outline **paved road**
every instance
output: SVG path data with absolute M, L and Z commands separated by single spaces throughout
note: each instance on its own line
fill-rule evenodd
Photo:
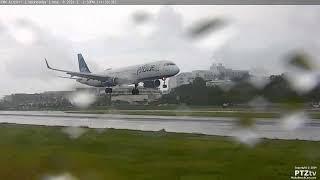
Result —
M 227 118 L 217 117 L 213 118 L 201 117 L 189 117 L 155 116 L 127 115 L 115 115 L 105 114 L 101 115 L 93 114 L 74 114 L 52 111 L 48 112 L 0 111 L 0 123 L 32 124 L 33 125 L 62 126 L 83 126 L 93 128 L 105 128 L 130 129 L 148 131 L 157 131 L 164 129 L 168 132 L 198 133 L 212 135 L 231 136 L 243 139 L 247 139 L 253 137 L 275 139 L 295 139 L 320 141 L 320 120 L 308 120 L 303 122 L 302 125 L 295 129 L 290 129 L 283 127 L 279 120 L 273 119 L 261 119 L 257 120 L 254 126 L 249 129 L 244 129 L 237 126 L 235 118 Z

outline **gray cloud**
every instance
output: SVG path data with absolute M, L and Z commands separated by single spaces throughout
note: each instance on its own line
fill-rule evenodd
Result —
M 211 53 L 195 47 L 193 43 L 189 41 L 189 39 L 185 38 L 184 30 L 182 24 L 183 23 L 181 15 L 176 12 L 170 7 L 163 7 L 160 11 L 154 19 L 155 20 L 151 24 L 153 30 L 152 33 L 147 36 L 141 35 L 135 31 L 137 27 L 135 26 L 129 27 L 134 30 L 128 32 L 124 37 L 119 37 L 115 38 L 111 37 L 102 37 L 83 43 L 82 46 L 91 54 L 87 56 L 93 57 L 102 64 L 116 66 L 122 66 L 128 64 L 134 64 L 157 60 L 168 59 L 172 60 L 179 64 L 184 71 L 193 70 L 194 64 L 185 62 L 195 62 L 200 61 L 198 68 L 207 68 L 210 59 Z
M 268 69 L 270 73 L 281 72 L 285 71 L 284 63 L 282 62 L 288 54 L 294 51 L 305 51 L 312 55 L 318 61 L 320 47 L 319 40 L 316 36 L 320 29 L 318 22 L 320 11 L 319 7 L 289 7 L 284 9 L 284 12 L 278 10 L 271 16 L 266 16 L 260 15 L 248 24 L 239 22 L 238 27 L 238 35 L 216 53 L 215 57 L 232 66 L 240 68 L 259 66 Z
M 25 19 L 20 19 L 15 23 L 15 27 L 18 31 L 22 29 L 33 34 L 33 42 L 25 44 L 20 42 L 15 36 L 14 32 L 10 32 L 8 28 L 2 34 L 1 38 L 5 44 L 2 44 L 0 56 L 2 60 L 2 64 L 3 68 L 1 73 L 2 79 L 0 83 L 1 87 L 6 87 L 1 90 L 0 95 L 7 94 L 13 92 L 35 92 L 44 90 L 57 89 L 65 86 L 69 87 L 73 82 L 68 83 L 62 80 L 58 80 L 54 74 L 46 69 L 44 62 L 44 57 L 47 57 L 53 64 L 68 68 L 72 68 L 74 64 L 72 63 L 72 54 L 71 43 L 59 37 L 56 37 L 49 32 L 42 29 L 35 24 Z
M 71 55 L 70 57 L 71 47 L 71 43 L 59 37 L 54 36 L 49 32 L 43 30 L 31 22 L 27 20 L 23 19 L 19 19 L 16 23 L 15 28 L 18 30 L 23 30 L 31 33 L 32 37 L 32 42 L 28 42 L 25 44 L 19 41 L 19 36 L 14 38 L 15 34 L 14 32 L 9 35 L 7 42 L 14 44 L 14 46 L 5 48 L 7 52 L 10 56 L 6 57 L 4 65 L 6 73 L 14 78 L 22 79 L 27 78 L 34 78 L 41 79 L 47 81 L 52 77 L 52 74 L 48 74 L 45 68 L 44 63 L 44 58 L 46 57 L 50 59 L 52 58 L 52 62 L 58 65 L 64 66 L 68 68 L 71 68 L 73 64 L 70 63 Z

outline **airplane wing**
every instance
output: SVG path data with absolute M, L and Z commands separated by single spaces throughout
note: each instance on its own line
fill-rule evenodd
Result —
M 56 71 L 63 72 L 71 76 L 72 77 L 78 77 L 85 78 L 89 79 L 102 81 L 105 82 L 103 81 L 108 81 L 112 79 L 113 79 L 113 77 L 98 75 L 99 74 L 87 73 L 77 72 L 65 70 L 53 68 L 49 65 L 47 60 L 45 59 L 46 64 L 48 69 Z
M 58 76 L 56 77 L 67 79 L 72 79 L 77 80 L 82 78 L 67 77 L 62 76 Z

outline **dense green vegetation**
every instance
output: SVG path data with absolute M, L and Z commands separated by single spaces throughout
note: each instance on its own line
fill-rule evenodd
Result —
M 262 89 L 255 88 L 253 85 L 246 80 L 241 80 L 236 83 L 230 90 L 224 91 L 217 86 L 211 87 L 207 87 L 204 80 L 201 78 L 196 78 L 192 84 L 184 85 L 180 86 L 176 88 L 167 95 L 164 95 L 160 102 L 163 103 L 175 104 L 200 105 L 220 105 L 220 107 L 223 103 L 240 104 L 247 104 L 248 102 L 256 97 L 261 96 L 265 98 L 269 101 L 273 103 L 296 104 L 307 102 L 320 102 L 320 86 L 318 86 L 308 93 L 303 95 L 298 94 L 297 92 L 292 89 L 288 81 L 284 77 L 283 75 L 274 75 L 270 77 L 270 82 Z
M 309 165 L 320 167 L 319 142 L 275 140 L 264 140 L 252 148 L 237 143 L 225 137 L 160 132 L 146 132 L 108 129 L 102 132 L 90 129 L 77 139 L 70 139 L 68 135 L 62 132 L 61 127 L 52 127 L 9 125 L 1 124 L 0 129 L 0 179 L 20 180 L 39 179 L 48 174 L 58 174 L 68 172 L 80 180 L 119 179 L 169 179 L 193 180 L 231 179 L 290 179 L 294 172 L 294 166 Z
M 70 111 L 66 111 L 66 113 L 92 114 L 112 114 L 135 115 L 143 115 L 166 116 L 184 116 L 207 117 L 232 117 L 238 119 L 242 117 L 255 118 L 280 118 L 290 113 L 290 111 L 286 112 L 286 111 L 282 112 L 262 111 L 252 111 L 236 109 L 226 110 L 225 109 L 221 110 L 213 110 L 213 111 L 189 109 L 190 110 L 178 110 L 180 109 L 174 110 L 124 110 L 112 109 L 108 109 L 106 110 L 92 110 Z M 311 118 L 315 120 L 319 120 L 320 118 L 320 112 L 314 111 L 306 111 L 307 115 Z

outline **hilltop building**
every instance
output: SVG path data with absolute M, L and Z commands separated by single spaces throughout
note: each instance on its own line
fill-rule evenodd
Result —
M 209 70 L 197 70 L 190 72 L 185 72 L 181 73 L 176 76 L 169 79 L 169 88 L 174 88 L 185 84 L 189 84 L 193 82 L 193 81 L 196 77 L 200 77 L 206 81 L 210 81 L 213 83 L 208 83 L 208 85 L 217 84 L 221 84 L 226 83 L 230 84 L 230 81 L 234 79 L 240 78 L 245 76 L 249 76 L 249 71 L 245 70 L 235 70 L 228 68 L 227 68 L 220 63 L 218 64 L 213 63 L 210 67 Z

